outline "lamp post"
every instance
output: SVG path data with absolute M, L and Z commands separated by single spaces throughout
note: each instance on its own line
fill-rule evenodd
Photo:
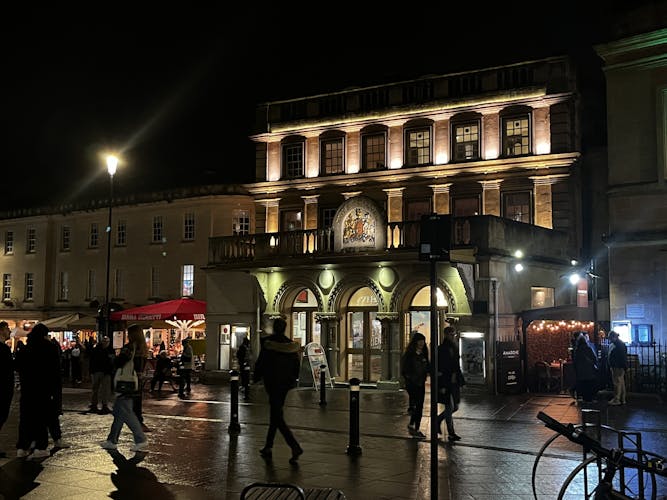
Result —
M 113 187 L 113 178 L 117 168 L 118 162 L 118 158 L 113 155 L 106 155 L 106 161 L 107 169 L 109 176 L 109 196 L 108 219 L 108 224 L 106 228 L 107 238 L 106 274 L 105 311 L 105 336 L 110 338 L 110 321 L 111 309 L 109 300 L 110 274 L 111 248 L 112 224 Z

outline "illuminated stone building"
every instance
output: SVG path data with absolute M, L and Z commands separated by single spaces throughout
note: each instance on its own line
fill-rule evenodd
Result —
M 286 316 L 290 335 L 304 345 L 315 341 L 326 349 L 330 373 L 340 381 L 356 377 L 368 383 L 396 382 L 399 377 L 399 359 L 412 331 L 421 331 L 431 341 L 430 262 L 419 259 L 421 218 L 425 215 L 451 216 L 451 229 L 443 228 L 451 242 L 450 254 L 435 264 L 439 331 L 449 321 L 461 332 L 463 367 L 469 381 L 497 388 L 495 355 L 500 342 L 525 342 L 525 320 L 573 310 L 576 293 L 564 277 L 582 248 L 581 185 L 582 167 L 580 106 L 575 68 L 567 58 L 552 58 L 513 65 L 419 79 L 263 104 L 257 109 L 256 182 L 245 185 L 257 206 L 250 234 L 213 238 L 209 242 L 207 335 L 220 341 L 208 343 L 207 370 L 226 370 L 238 337 L 250 331 L 255 350 L 274 315 Z M 572 319 L 591 319 L 588 308 L 573 312 Z

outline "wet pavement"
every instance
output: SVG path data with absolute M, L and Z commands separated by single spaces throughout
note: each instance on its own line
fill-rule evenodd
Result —
M 319 393 L 308 387 L 290 392 L 285 409 L 286 418 L 304 450 L 297 466 L 289 464 L 290 450 L 278 434 L 271 462 L 259 457 L 268 425 L 268 404 L 262 386 L 253 386 L 251 400 L 239 402 L 240 433 L 230 433 L 230 387 L 196 384 L 189 399 L 180 401 L 170 389 L 160 397 L 145 393 L 144 404 L 145 423 L 150 427 L 148 453 L 130 453 L 131 434 L 125 426 L 117 452 L 111 453 L 100 448 L 99 442 L 105 439 L 113 417 L 86 413 L 91 391 L 85 386 L 64 388 L 63 439 L 73 446 L 53 451 L 51 457 L 34 462 L 15 458 L 14 446 L 17 434 L 18 396 L 14 401 L 9 420 L 0 432 L 0 449 L 10 452 L 8 458 L 0 459 L 0 498 L 53 499 L 141 498 L 180 499 L 239 499 L 243 487 L 254 482 L 289 482 L 305 488 L 338 488 L 350 499 L 431 499 L 431 450 L 429 417 L 425 415 L 421 427 L 428 439 L 417 440 L 408 433 L 407 396 L 405 392 L 361 388 L 359 404 L 360 414 L 359 457 L 346 454 L 350 441 L 350 393 L 345 387 L 327 390 L 327 405 L 321 406 Z M 463 439 L 455 444 L 438 441 L 438 499 L 534 499 L 531 479 L 536 456 L 552 433 L 535 417 L 540 410 L 563 422 L 581 423 L 581 407 L 568 395 L 490 395 L 467 385 L 459 411 L 455 415 L 456 431 Z M 608 406 L 605 401 L 591 404 L 605 426 L 641 433 L 643 449 L 667 456 L 667 405 L 654 395 L 630 395 L 625 406 Z M 560 437 L 550 445 L 538 465 L 535 485 L 539 499 L 556 499 L 564 479 L 581 461 L 582 449 Z M 563 497 L 577 499 L 584 496 L 583 476 L 579 474 Z M 658 498 L 667 496 L 667 481 L 659 479 L 656 488 Z M 615 446 L 615 432 L 603 433 L 606 446 Z M 427 397 L 425 414 L 431 407 Z

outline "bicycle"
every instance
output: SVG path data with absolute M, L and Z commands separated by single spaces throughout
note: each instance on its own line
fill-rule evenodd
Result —
M 558 500 L 562 500 L 572 482 L 583 470 L 585 491 L 583 498 L 598 500 L 627 500 L 644 499 L 645 485 L 644 473 L 650 478 L 650 485 L 651 499 L 657 499 L 656 482 L 656 475 L 667 478 L 667 470 L 664 457 L 640 449 L 606 448 L 599 441 L 585 433 L 585 425 L 564 424 L 541 411 L 536 415 L 540 421 L 544 422 L 546 427 L 557 432 L 554 436 L 547 441 L 537 456 L 533 469 L 533 494 L 537 500 L 535 477 L 538 462 L 546 449 L 557 437 L 563 436 L 572 442 L 582 446 L 584 451 L 584 460 L 568 475 L 560 489 Z M 626 468 L 636 470 L 638 474 L 636 481 L 639 496 L 631 497 L 625 492 L 631 492 L 625 480 L 624 474 Z M 589 494 L 587 480 L 587 467 L 595 462 L 598 467 L 598 484 Z M 614 479 L 617 471 L 621 471 L 621 489 L 614 489 Z M 635 454 L 637 459 L 626 456 L 627 453 Z M 585 457 L 590 452 L 593 456 Z

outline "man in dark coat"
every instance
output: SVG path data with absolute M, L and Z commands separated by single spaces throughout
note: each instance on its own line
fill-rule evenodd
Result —
M 11 332 L 6 321 L 1 321 L 0 324 L 0 431 L 8 417 L 14 389 L 14 378 L 13 357 L 10 349 L 5 342 L 9 339 Z M 5 457 L 6 453 L 0 449 L 0 457 Z
M 444 338 L 442 343 L 438 347 L 438 402 L 444 404 L 444 411 L 439 414 L 437 418 L 438 434 L 442 434 L 441 427 L 443 419 L 446 423 L 449 442 L 457 441 L 461 439 L 454 431 L 453 417 L 453 413 L 457 411 L 460 400 L 460 388 L 465 382 L 460 368 L 459 355 L 459 349 L 456 340 L 456 332 L 455 328 L 451 326 L 447 326 L 444 330 Z
M 608 353 L 608 363 L 611 369 L 614 392 L 614 397 L 609 401 L 609 405 L 619 405 L 626 404 L 625 374 L 627 367 L 627 348 L 625 344 L 620 338 L 617 332 L 611 331 L 609 337 L 611 342 L 610 349 Z
M 90 371 L 92 378 L 92 393 L 89 413 L 111 414 L 111 410 L 109 404 L 111 401 L 111 378 L 113 374 L 114 366 L 115 351 L 110 344 L 110 337 L 103 336 L 100 341 L 90 350 Z M 101 409 L 98 410 L 98 402 L 101 402 Z
M 248 338 L 245 336 L 237 351 L 236 356 L 238 361 L 241 378 L 241 386 L 243 390 L 245 400 L 249 399 L 250 365 L 250 343 Z
M 271 458 L 276 431 L 279 430 L 292 451 L 291 463 L 295 463 L 303 451 L 284 419 L 283 408 L 289 390 L 295 387 L 299 375 L 300 363 L 300 346 L 298 342 L 294 342 L 285 336 L 286 324 L 285 320 L 281 318 L 276 318 L 273 323 L 273 334 L 264 339 L 255 367 L 253 380 L 257 382 L 263 380 L 265 389 L 269 397 L 270 409 L 270 422 L 264 447 L 259 452 L 265 458 Z
M 50 455 L 46 448 L 48 444 L 48 426 L 53 413 L 59 403 L 61 396 L 60 373 L 60 362 L 58 350 L 48 339 L 48 328 L 39 322 L 28 335 L 28 342 L 16 356 L 16 368 L 19 374 L 20 386 L 20 403 L 19 434 L 17 444 L 17 457 L 27 457 L 31 459 L 45 458 Z M 30 451 L 31 441 L 35 441 L 35 448 L 31 455 Z

